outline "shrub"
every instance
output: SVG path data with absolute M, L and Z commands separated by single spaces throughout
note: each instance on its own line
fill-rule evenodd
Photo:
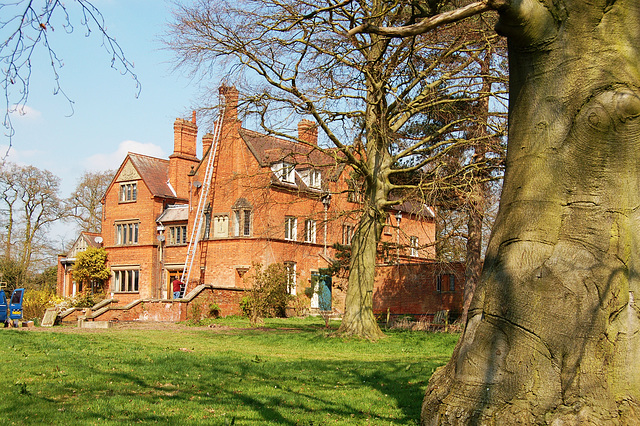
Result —
M 212 318 L 216 318 L 220 317 L 221 310 L 218 304 L 214 302 L 209 304 L 209 317 Z
M 88 308 L 92 307 L 107 297 L 105 293 L 96 293 L 89 291 L 85 291 L 78 294 L 71 299 L 70 303 L 72 307 L 84 308 Z
M 50 307 L 52 307 L 61 302 L 64 299 L 57 297 L 55 293 L 48 289 L 36 290 L 27 289 L 24 294 L 23 301 L 23 319 L 28 320 L 34 320 L 41 319 L 44 315 L 45 310 Z M 10 297 L 9 293 L 6 297 Z
M 292 297 L 287 291 L 287 275 L 286 268 L 283 264 L 273 263 L 263 270 L 262 264 L 254 264 L 254 275 L 250 278 L 253 282 L 252 287 L 247 296 L 244 297 L 241 306 L 244 312 L 246 312 L 252 325 L 262 323 L 262 318 L 273 317 L 285 317 L 287 304 Z

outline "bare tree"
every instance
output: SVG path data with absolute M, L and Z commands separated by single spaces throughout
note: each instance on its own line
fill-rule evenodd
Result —
M 381 0 L 370 2 L 281 1 L 235 2 L 199 0 L 192 6 L 179 7 L 167 44 L 175 50 L 180 65 L 190 68 L 197 75 L 210 76 L 209 72 L 227 70 L 227 77 L 241 86 L 245 104 L 258 114 L 263 130 L 284 137 L 290 137 L 283 129 L 300 115 L 312 116 L 329 142 L 322 150 L 339 162 L 348 164 L 363 185 L 364 201 L 359 223 L 352 240 L 352 252 L 345 310 L 340 332 L 375 339 L 382 335 L 373 315 L 372 302 L 377 245 L 386 219 L 385 209 L 433 191 L 433 183 L 428 177 L 437 174 L 437 164 L 450 150 L 479 141 L 463 131 L 474 118 L 470 113 L 442 123 L 429 113 L 456 103 L 475 101 L 488 93 L 482 94 L 477 71 L 471 66 L 487 46 L 452 30 L 445 41 L 422 36 L 400 40 L 374 34 L 345 35 L 361 20 L 372 20 L 380 25 L 404 22 L 408 15 L 404 5 L 390 5 Z M 411 127 L 418 120 L 430 123 L 430 131 L 417 134 Z M 467 164 L 457 175 L 461 176 L 476 165 Z
M 422 409 L 422 424 L 636 424 L 640 422 L 640 385 L 638 349 L 640 345 L 640 313 L 635 298 L 639 292 L 640 236 L 640 180 L 637 157 L 640 140 L 640 49 L 640 3 L 634 0 L 558 1 L 528 0 L 483 1 L 402 28 L 380 28 L 376 22 L 362 22 L 360 30 L 389 35 L 412 36 L 437 25 L 437 20 L 465 16 L 493 8 L 500 14 L 497 30 L 508 37 L 510 69 L 509 139 L 505 178 L 498 215 L 485 260 L 482 277 L 470 308 L 466 329 L 449 363 L 431 378 Z
M 114 175 L 114 170 L 93 172 L 85 171 L 83 175 L 79 178 L 76 188 L 67 200 L 65 201 L 68 217 L 76 222 L 82 231 L 93 232 L 101 232 L 102 208 L 102 199 Z
M 19 205 L 20 194 L 19 187 L 19 167 L 12 163 L 5 163 L 0 170 L 0 192 L 3 204 L 0 210 L 2 214 L 2 223 L 5 229 L 3 245 L 4 251 L 3 256 L 8 260 L 12 258 L 12 249 L 14 242 L 14 225 L 18 213 L 17 209 Z
M 24 267 L 25 271 L 29 272 L 34 259 L 38 261 L 49 254 L 49 242 L 45 232 L 52 223 L 65 217 L 65 210 L 62 202 L 58 195 L 60 179 L 48 171 L 38 169 L 32 166 L 19 166 L 9 163 L 5 163 L 0 172 L 0 190 L 4 196 L 5 211 L 9 212 L 4 218 L 4 227 L 8 230 L 5 243 L 5 258 L 14 260 Z
M 103 40 L 102 45 L 111 57 L 111 66 L 124 74 L 130 75 L 136 82 L 136 86 L 140 89 L 136 75 L 132 72 L 133 64 L 126 58 L 122 49 L 112 36 L 107 33 L 103 16 L 91 2 L 86 0 L 75 0 L 66 4 L 58 0 L 15 0 L 17 1 L 0 3 L 0 63 L 2 67 L 2 76 L 1 85 L 4 92 L 5 110 L 3 125 L 8 131 L 9 143 L 14 132 L 11 121 L 11 114 L 16 112 L 21 113 L 28 100 L 33 57 L 40 47 L 48 57 L 54 80 L 54 94 L 61 94 L 72 105 L 72 101 L 66 95 L 60 82 L 59 72 L 63 65 L 62 59 L 58 56 L 50 38 L 50 33 L 56 30 L 70 33 L 74 31 L 73 18 L 76 18 L 87 35 L 96 30 Z

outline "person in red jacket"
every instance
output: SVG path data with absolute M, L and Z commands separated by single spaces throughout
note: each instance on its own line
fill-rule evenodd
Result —
M 180 298 L 181 289 L 183 284 L 180 280 L 176 278 L 172 283 L 173 293 L 173 298 L 176 299 Z

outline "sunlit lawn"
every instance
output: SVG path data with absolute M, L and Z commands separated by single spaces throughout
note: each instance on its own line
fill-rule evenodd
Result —
M 436 367 L 446 362 L 458 337 L 450 334 L 401 331 L 387 331 L 388 337 L 376 343 L 328 337 L 321 319 L 268 320 L 264 329 L 250 329 L 245 319 L 217 320 L 216 325 L 230 328 L 197 327 L 161 330 L 114 329 L 92 332 L 52 332 L 0 329 L 0 382 L 2 393 L 0 400 L 0 424 L 125 424 L 138 423 L 225 425 L 234 422 L 238 425 L 276 424 L 291 425 L 356 424 L 418 424 L 421 401 L 428 379 Z

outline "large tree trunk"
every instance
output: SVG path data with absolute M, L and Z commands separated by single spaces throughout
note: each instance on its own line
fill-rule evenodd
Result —
M 501 29 L 509 38 L 511 77 L 510 123 L 507 167 L 500 209 L 486 257 L 482 278 L 471 305 L 466 329 L 449 363 L 433 375 L 422 408 L 422 424 L 638 424 L 640 420 L 640 322 L 635 297 L 639 285 L 640 237 L 640 68 L 640 3 L 636 0 L 553 1 L 515 0 L 501 14 Z
M 468 208 L 467 229 L 466 259 L 465 268 L 465 281 L 463 307 L 461 318 L 462 324 L 466 323 L 471 302 L 481 276 L 482 266 L 482 234 L 483 216 L 479 206 L 472 202 Z M 481 187 L 476 190 L 481 191 Z
M 375 269 L 377 246 L 384 221 L 380 219 L 377 209 L 368 208 L 362 215 L 357 229 L 351 244 L 351 252 L 349 278 L 345 304 L 345 312 L 338 332 L 345 335 L 352 335 L 372 340 L 376 340 L 384 336 L 377 323 L 373 311 L 372 299 L 375 280 Z

